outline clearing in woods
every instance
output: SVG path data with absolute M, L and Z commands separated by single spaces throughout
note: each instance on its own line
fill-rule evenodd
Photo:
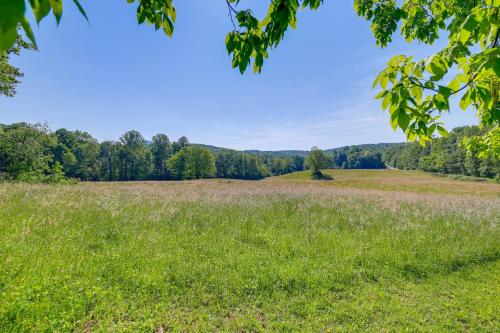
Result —
M 235 331 L 499 331 L 500 303 L 500 184 L 458 181 L 409 171 L 328 170 L 334 181 L 312 181 L 308 173 L 297 173 L 258 181 L 210 180 L 175 182 L 85 183 L 69 185 L 0 184 L 0 331 L 82 331 L 86 332 Z

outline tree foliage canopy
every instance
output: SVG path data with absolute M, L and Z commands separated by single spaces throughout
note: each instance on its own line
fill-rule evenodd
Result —
M 182 149 L 168 160 L 168 167 L 173 173 L 176 179 L 195 179 L 210 178 L 215 176 L 216 169 L 215 164 L 215 159 L 212 153 L 208 149 L 197 146 L 190 146 Z
M 434 139 L 424 147 L 416 143 L 410 143 L 403 145 L 398 145 L 385 150 L 383 153 L 384 162 L 388 165 L 400 169 L 418 169 L 430 172 L 445 174 L 463 175 L 467 176 L 495 178 L 500 181 L 500 160 L 492 158 L 478 158 L 474 156 L 467 155 L 465 148 L 460 144 L 464 137 L 472 137 L 481 136 L 487 130 L 478 128 L 477 126 L 467 126 L 453 129 L 447 137 L 438 138 Z
M 20 69 L 14 66 L 9 62 L 12 55 L 20 55 L 21 50 L 25 49 L 29 50 L 35 48 L 32 44 L 23 40 L 21 36 L 18 36 L 16 40 L 12 46 L 4 52 L 0 51 L 0 95 L 11 97 L 15 96 L 17 87 L 20 82 L 20 79 L 24 76 Z
M 356 12 L 372 22 L 372 29 L 378 45 L 385 47 L 389 42 L 399 23 L 401 35 L 409 42 L 416 40 L 430 45 L 444 33 L 448 34 L 448 44 L 438 52 L 423 59 L 415 59 L 411 56 L 399 55 L 392 58 L 386 67 L 375 79 L 374 86 L 378 85 L 383 89 L 376 97 L 382 99 L 382 109 L 389 109 L 391 127 L 403 130 L 410 141 L 418 140 L 422 144 L 431 140 L 432 136 L 437 132 L 443 136 L 447 134 L 440 119 L 442 113 L 451 109 L 450 100 L 453 96 L 459 97 L 459 105 L 464 111 L 470 107 L 476 110 L 480 125 L 490 130 L 482 136 L 463 140 L 471 152 L 478 152 L 483 156 L 500 157 L 500 105 L 499 100 L 500 52 L 499 48 L 500 0 L 405 0 L 399 5 L 395 0 L 355 0 Z M 444 81 L 451 76 L 449 83 Z
M 321 169 L 327 168 L 328 164 L 328 159 L 326 155 L 324 154 L 322 150 L 317 147 L 313 147 L 306 160 L 305 161 L 305 166 L 312 171 L 313 175 L 316 176 L 321 176 Z
M 263 154 L 250 154 L 228 149 L 189 143 L 185 135 L 171 143 L 166 134 L 156 134 L 149 143 L 138 131 L 128 131 L 117 141 L 105 141 L 100 143 L 86 131 L 59 129 L 53 132 L 46 125 L 18 123 L 9 125 L 0 125 L 0 179 L 22 180 L 36 182 L 52 182 L 58 180 L 64 180 L 64 176 L 85 181 L 106 181 L 194 179 L 217 177 L 255 180 L 270 176 L 303 170 L 303 158 L 299 156 L 280 157 Z

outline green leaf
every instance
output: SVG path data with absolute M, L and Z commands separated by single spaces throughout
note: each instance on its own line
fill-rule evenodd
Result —
M 427 81 L 424 83 L 424 87 L 430 89 L 435 89 L 435 85 L 434 83 L 430 81 Z
M 80 4 L 79 0 L 73 0 L 73 1 L 77 7 L 80 13 L 84 16 L 87 21 L 88 23 L 89 21 L 88 17 L 82 5 Z
M 62 0 L 50 0 L 50 4 L 52 9 L 52 11 L 56 19 L 57 23 L 58 24 L 59 24 L 62 16 L 62 9 L 63 3 L 62 5 Z
M 437 125 L 437 129 L 439 134 L 443 137 L 446 137 L 448 135 L 448 131 L 443 127 L 439 125 Z
M 248 65 L 248 60 L 246 59 L 240 59 L 240 61 L 238 65 L 241 75 L 242 74 L 244 73 Z
M 456 90 L 460 89 L 460 82 L 456 77 L 448 83 L 447 87 L 454 91 L 458 91 Z
M 12 28 L 9 30 L 0 30 L 0 52 L 6 51 L 6 50 L 10 49 L 15 42 L 17 37 L 17 30 L 16 28 Z
M 34 34 L 30 25 L 26 17 L 23 17 L 21 21 L 21 24 L 26 35 L 34 45 L 35 47 L 36 49 L 37 47 L 37 46 Z
M 17 37 L 17 27 L 23 18 L 25 13 L 25 4 L 24 0 L 0 0 L 0 51 L 4 51 L 10 48 L 14 43 Z
M 470 14 L 465 21 L 461 28 L 459 36 L 459 39 L 462 44 L 466 44 L 467 43 L 472 32 L 477 24 L 478 23 L 476 19 L 475 14 Z
M 499 77 L 500 77 L 500 59 L 497 57 L 491 57 L 487 62 L 485 65 L 485 67 L 486 69 L 491 71 L 491 73 Z
M 146 19 L 146 15 L 144 11 L 139 11 L 137 14 L 137 18 L 138 24 L 140 24 L 144 23 Z
M 172 37 L 173 35 L 174 26 L 170 20 L 171 19 L 166 18 L 162 23 L 162 26 L 163 30 L 167 36 Z
M 421 100 L 423 93 L 423 89 L 419 86 L 414 85 L 411 89 L 410 91 L 412 95 L 417 101 Z
M 398 115 L 398 121 L 397 121 L 400 128 L 404 131 L 406 130 L 410 122 L 411 118 L 403 109 L 400 109 Z
M 171 6 L 168 9 L 168 14 L 173 22 L 175 23 L 176 21 L 176 12 L 175 7 Z
M 462 110 L 466 110 L 467 108 L 471 103 L 472 102 L 470 98 L 470 90 L 468 90 L 462 97 L 459 103 L 459 105 Z
M 374 89 L 379 83 L 380 79 L 380 75 L 377 75 L 372 85 L 372 89 Z
M 436 80 L 438 80 L 447 73 L 447 66 L 446 62 L 442 57 L 438 55 L 434 55 L 428 59 L 426 69 L 429 73 L 434 74 L 432 75 L 436 77 Z
M 462 44 L 466 44 L 469 39 L 470 35 L 471 35 L 471 31 L 470 31 L 463 29 L 461 31 L 460 29 L 459 39 Z
M 392 97 L 391 94 L 387 94 L 383 99 L 382 104 L 382 109 L 385 111 L 390 104 L 391 102 Z
M 415 140 L 417 135 L 416 134 L 415 132 L 409 129 L 408 129 L 406 133 L 407 137 L 407 140 L 412 142 L 413 141 Z
M 234 44 L 234 40 L 233 33 L 231 32 L 229 32 L 226 37 L 225 43 L 228 54 L 229 54 L 232 52 L 233 52 L 235 46 Z
M 385 72 L 380 78 L 380 84 L 383 89 L 386 89 L 387 87 L 388 82 L 388 78 L 386 74 L 385 76 Z
M 380 99 L 386 96 L 389 92 L 388 90 L 384 90 L 380 92 L 375 96 L 375 99 Z
M 443 95 L 439 93 L 435 95 L 432 98 L 433 105 L 440 111 L 448 110 L 449 108 L 448 98 Z
M 433 124 L 428 128 L 427 133 L 430 137 L 431 136 L 433 135 L 435 131 L 437 126 L 436 124 Z
M 34 15 L 37 22 L 38 23 L 45 17 L 50 13 L 51 7 L 49 0 L 34 0 L 34 2 L 32 5 L 32 10 Z
M 447 100 L 453 91 L 449 87 L 443 86 L 440 85 L 438 88 L 438 93 L 440 94 Z
M 391 114 L 390 123 L 391 127 L 395 130 L 397 128 L 398 124 L 398 112 L 394 112 Z

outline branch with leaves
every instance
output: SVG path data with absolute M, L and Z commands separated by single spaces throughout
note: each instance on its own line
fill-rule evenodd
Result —
M 323 0 L 271 0 L 266 17 L 260 20 L 255 17 L 250 9 L 240 10 L 236 8 L 241 0 L 226 0 L 233 29 L 226 37 L 226 46 L 229 53 L 232 57 L 232 65 L 243 73 L 253 61 L 254 72 L 261 72 L 264 60 L 268 55 L 268 50 L 277 46 L 290 26 L 295 29 L 297 21 L 297 11 L 300 7 L 304 8 L 317 9 Z M 20 24 L 28 38 L 36 45 L 35 36 L 25 15 L 27 3 L 31 9 L 38 23 L 51 12 L 59 24 L 63 10 L 63 0 L 0 0 L 0 51 L 8 49 L 14 42 L 17 36 L 16 26 Z M 127 0 L 128 3 L 137 3 L 137 20 L 139 24 L 145 23 L 154 25 L 155 30 L 162 29 L 167 36 L 172 37 L 174 30 L 174 24 L 176 20 L 176 11 L 172 0 Z M 88 19 L 83 7 L 78 0 L 71 0 L 86 19 Z
M 20 83 L 20 79 L 24 76 L 20 69 L 10 64 L 10 57 L 13 55 L 19 55 L 22 50 L 33 50 L 35 45 L 22 39 L 23 38 L 19 35 L 16 40 L 14 44 L 6 51 L 0 53 L 0 96 L 4 96 L 11 97 L 15 96 L 18 84 Z
M 389 110 L 391 127 L 403 130 L 410 141 L 417 140 L 422 144 L 430 140 L 436 132 L 443 136 L 448 134 L 439 120 L 443 112 L 451 111 L 450 98 L 455 95 L 460 95 L 459 107 L 465 110 L 471 108 L 477 111 L 480 126 L 490 129 L 488 134 L 481 138 L 463 140 L 470 152 L 487 156 L 500 156 L 498 134 L 500 122 L 500 105 L 499 101 L 500 53 L 498 46 L 498 38 L 500 23 L 500 0 L 465 1 L 457 0 L 406 0 L 399 7 L 394 0 L 355 0 L 355 8 L 358 14 L 371 21 L 375 38 L 380 46 L 386 46 L 400 23 L 401 34 L 410 42 L 415 39 L 421 42 L 432 44 L 445 30 L 448 34 L 448 45 L 435 54 L 415 62 L 411 56 L 399 55 L 392 58 L 385 69 L 379 73 L 374 82 L 374 87 L 380 86 L 383 90 L 375 97 L 382 100 L 382 108 Z M 443 82 L 452 74 L 450 82 Z

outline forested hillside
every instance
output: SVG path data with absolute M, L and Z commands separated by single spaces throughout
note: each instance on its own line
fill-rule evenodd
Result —
M 418 169 L 431 172 L 493 178 L 500 176 L 500 161 L 493 158 L 480 158 L 468 156 L 466 150 L 460 143 L 464 137 L 482 135 L 486 132 L 475 126 L 458 127 L 451 131 L 447 137 L 435 139 L 424 147 L 416 143 L 409 143 L 405 145 L 399 145 L 386 150 L 383 154 L 383 159 L 387 165 L 400 169 Z
M 404 146 L 404 143 L 380 143 L 378 144 L 372 144 L 354 145 L 337 148 L 327 149 L 323 151 L 328 158 L 327 165 L 328 168 L 352 169 L 377 169 L 386 168 L 383 159 L 383 153 L 392 148 Z M 258 150 L 247 150 L 244 152 L 265 157 L 276 157 L 297 159 L 300 158 L 305 158 L 309 155 L 309 151 L 303 150 L 260 151 Z

